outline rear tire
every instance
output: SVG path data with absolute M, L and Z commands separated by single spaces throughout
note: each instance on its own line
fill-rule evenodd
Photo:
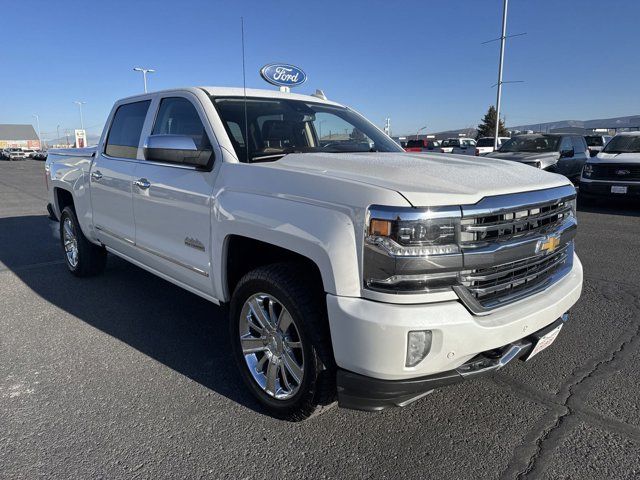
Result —
M 316 415 L 335 404 L 336 394 L 335 376 L 336 372 L 327 317 L 324 293 L 321 287 L 306 280 L 309 276 L 309 272 L 297 264 L 281 263 L 261 267 L 246 274 L 239 282 L 232 296 L 230 312 L 230 330 L 233 353 L 243 380 L 252 393 L 272 416 L 292 421 L 301 421 Z
M 65 262 L 70 272 L 74 275 L 80 277 L 85 277 L 97 275 L 105 269 L 107 252 L 104 247 L 97 246 L 87 240 L 82 231 L 73 208 L 68 206 L 63 209 L 60 219 L 60 235 L 62 247 L 65 255 Z

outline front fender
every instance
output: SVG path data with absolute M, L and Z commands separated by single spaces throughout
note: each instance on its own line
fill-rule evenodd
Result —
M 212 239 L 212 270 L 217 273 L 214 277 L 214 287 L 220 298 L 229 299 L 230 293 L 226 291 L 224 265 L 226 238 L 231 235 L 238 235 L 262 241 L 292 251 L 312 260 L 317 266 L 321 275 L 325 291 L 333 295 L 352 296 L 360 296 L 360 278 L 358 260 L 358 243 L 356 237 L 356 228 L 352 219 L 357 217 L 356 213 L 348 210 L 342 211 L 324 205 L 310 203 L 294 199 L 248 192 L 224 191 L 218 195 L 214 211 Z

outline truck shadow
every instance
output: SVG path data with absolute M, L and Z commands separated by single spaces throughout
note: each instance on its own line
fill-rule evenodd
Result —
M 105 272 L 95 278 L 79 279 L 69 274 L 63 262 L 57 231 L 58 224 L 43 216 L 0 218 L 0 270 L 10 270 L 35 293 L 56 307 L 123 342 L 181 374 L 220 394 L 252 410 L 263 413 L 259 405 L 244 386 L 232 359 L 227 326 L 227 315 L 224 309 L 157 277 L 110 254 Z
M 579 212 L 600 213 L 610 215 L 619 215 L 636 217 L 640 217 L 640 200 L 636 199 L 619 199 L 611 198 L 595 199 L 586 201 L 578 195 L 578 203 L 577 208 Z

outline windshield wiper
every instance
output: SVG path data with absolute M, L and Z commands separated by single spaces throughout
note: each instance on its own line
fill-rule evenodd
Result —
M 289 154 L 294 153 L 305 153 L 297 149 L 292 148 L 288 148 L 281 152 L 265 154 L 261 155 L 255 155 L 250 158 L 250 162 L 275 159 L 281 158 Z

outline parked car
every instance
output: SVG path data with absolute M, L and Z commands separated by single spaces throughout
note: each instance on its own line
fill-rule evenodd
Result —
M 515 358 L 529 360 L 554 341 L 582 290 L 582 266 L 574 251 L 576 190 L 566 178 L 512 162 L 483 159 L 473 163 L 454 155 L 432 155 L 417 160 L 367 120 L 342 105 L 316 97 L 271 90 L 245 90 L 241 88 L 198 87 L 149 93 L 116 101 L 96 148 L 50 150 L 45 168 L 50 205 L 60 224 L 61 249 L 68 271 L 81 278 L 102 272 L 108 251 L 216 304 L 227 305 L 232 357 L 221 368 L 235 362 L 246 386 L 270 414 L 294 420 L 305 419 L 336 400 L 342 407 L 370 410 L 406 405 L 443 386 L 494 372 Z M 342 142 L 321 146 L 317 141 L 320 122 L 352 133 Z M 68 297 L 82 297 L 81 283 Z M 548 369 L 552 356 L 538 366 Z
M 587 144 L 590 155 L 592 157 L 596 156 L 602 150 L 609 140 L 613 137 L 609 135 L 585 135 L 585 140 Z
M 450 153 L 464 155 L 474 155 L 475 151 L 476 141 L 470 138 L 461 137 L 459 138 L 449 138 L 445 140 L 441 143 L 441 147 L 440 151 L 443 153 Z
M 32 149 L 24 149 L 22 150 L 25 156 L 25 158 L 33 158 L 33 157 L 36 152 L 36 150 Z
M 403 149 L 407 152 L 424 152 L 428 151 L 433 152 L 440 152 L 440 141 L 433 139 L 418 139 L 416 140 L 408 140 L 406 145 Z
M 478 139 L 476 143 L 475 155 L 478 156 L 485 155 L 494 151 L 494 137 L 483 137 Z M 510 137 L 498 137 L 498 148 L 506 141 L 510 139 Z
M 596 196 L 625 197 L 640 197 L 640 132 L 625 132 L 617 135 L 611 139 L 597 156 L 589 159 L 583 168 L 580 180 L 580 196 L 586 199 Z
M 4 155 L 6 159 L 11 161 L 20 160 L 24 160 L 26 157 L 23 151 L 19 148 L 9 148 L 4 150 Z
M 36 151 L 32 156 L 33 159 L 38 160 L 46 160 L 47 156 L 47 152 L 46 151 L 38 150 L 40 151 Z
M 574 181 L 578 181 L 584 164 L 588 157 L 586 141 L 582 136 L 565 134 L 527 134 L 514 137 L 507 141 L 496 151 L 487 155 L 487 157 L 503 159 L 515 161 L 536 167 L 540 169 L 562 174 Z

